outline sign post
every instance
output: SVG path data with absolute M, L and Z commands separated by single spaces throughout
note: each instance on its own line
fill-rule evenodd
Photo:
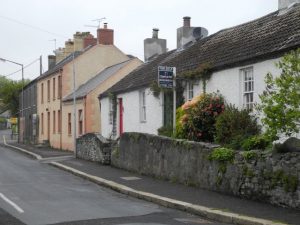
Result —
M 173 132 L 175 132 L 176 126 L 176 67 L 159 66 L 158 69 L 158 85 L 163 88 L 168 88 L 173 89 Z

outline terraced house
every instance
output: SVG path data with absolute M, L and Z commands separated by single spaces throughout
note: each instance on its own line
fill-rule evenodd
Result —
M 116 138 L 124 132 L 131 131 L 156 134 L 159 127 L 172 125 L 172 108 L 173 96 L 162 91 L 155 94 L 153 90 L 153 84 L 157 82 L 158 72 L 158 66 L 165 66 L 176 67 L 177 71 L 183 90 L 177 95 L 182 95 L 185 102 L 205 91 L 210 93 L 219 91 L 224 96 L 226 101 L 235 105 L 240 108 L 252 108 L 254 103 L 259 101 L 259 96 L 265 89 L 264 76 L 270 72 L 275 76 L 279 76 L 281 71 L 275 65 L 285 53 L 300 47 L 300 1 L 291 1 L 279 0 L 279 10 L 258 19 L 233 27 L 222 30 L 214 34 L 194 39 L 187 38 L 191 32 L 189 30 L 190 24 L 185 20 L 183 27 L 178 29 L 178 49 L 157 55 L 144 65 L 127 76 L 100 96 L 102 127 L 103 136 Z M 196 71 L 204 65 L 208 65 L 212 74 L 204 83 L 203 79 L 192 80 L 182 74 Z M 115 95 L 117 107 L 116 112 L 110 113 L 112 109 L 108 93 Z M 192 40 L 183 45 L 179 45 L 185 40 Z M 110 119 L 109 115 L 115 115 L 114 119 Z M 181 103 L 177 102 L 177 108 Z
M 114 31 L 108 28 L 106 23 L 103 28 L 98 29 L 97 34 L 97 45 L 83 45 L 82 51 L 76 48 L 75 36 L 73 41 L 68 41 L 68 46 L 73 44 L 73 50 L 79 50 L 70 54 L 39 77 L 37 84 L 37 105 L 39 120 L 39 137 L 38 139 L 40 143 L 49 142 L 50 146 L 60 149 L 73 150 L 74 144 L 74 118 L 73 109 L 62 103 L 63 98 L 69 95 L 73 92 L 73 75 L 75 75 L 76 90 L 81 85 L 85 83 L 106 68 L 115 64 L 129 60 L 131 58 L 125 54 L 113 45 Z M 80 124 L 83 116 L 85 116 L 85 111 L 78 107 L 78 115 L 76 123 Z M 85 124 L 82 124 L 83 127 L 77 125 L 76 137 L 83 132 L 79 129 L 85 130 Z M 82 42 L 86 43 L 84 38 Z M 94 130 L 92 132 L 99 132 Z

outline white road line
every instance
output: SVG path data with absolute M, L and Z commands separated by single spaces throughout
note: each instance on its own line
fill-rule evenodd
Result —
M 4 134 L 3 137 L 3 142 L 6 146 L 6 139 Z
M 6 202 L 12 206 L 20 213 L 24 213 L 24 210 L 18 206 L 18 205 L 6 197 L 4 194 L 0 193 L 0 197 Z

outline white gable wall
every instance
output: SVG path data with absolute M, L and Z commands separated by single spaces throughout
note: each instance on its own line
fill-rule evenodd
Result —
M 117 99 L 122 98 L 123 100 L 123 132 L 140 132 L 144 133 L 157 134 L 157 129 L 161 127 L 163 123 L 162 119 L 163 111 L 162 113 L 163 108 L 161 98 L 154 97 L 149 88 L 137 90 L 117 95 Z M 102 135 L 107 138 L 111 136 L 112 130 L 112 126 L 109 122 L 109 98 L 108 97 L 101 99 L 101 113 Z M 145 89 L 146 97 L 146 122 L 140 122 L 140 91 Z M 119 104 L 117 107 L 117 136 L 119 136 Z

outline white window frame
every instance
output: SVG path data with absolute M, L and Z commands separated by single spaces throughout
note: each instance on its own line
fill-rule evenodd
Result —
M 146 121 L 147 116 L 146 115 L 146 92 L 145 90 L 141 90 L 139 93 L 140 105 L 140 121 L 141 123 L 145 123 Z
M 243 107 L 249 110 L 252 110 L 254 105 L 254 78 L 253 67 L 249 67 L 241 69 L 242 81 L 242 89 L 243 103 Z
M 113 124 L 113 101 L 110 97 L 109 100 L 109 110 L 108 114 L 109 124 Z
M 190 82 L 187 82 L 187 87 L 186 85 L 187 89 L 186 87 L 187 93 L 187 100 L 189 101 L 193 99 L 194 95 L 194 83 L 192 81 L 188 81 Z

